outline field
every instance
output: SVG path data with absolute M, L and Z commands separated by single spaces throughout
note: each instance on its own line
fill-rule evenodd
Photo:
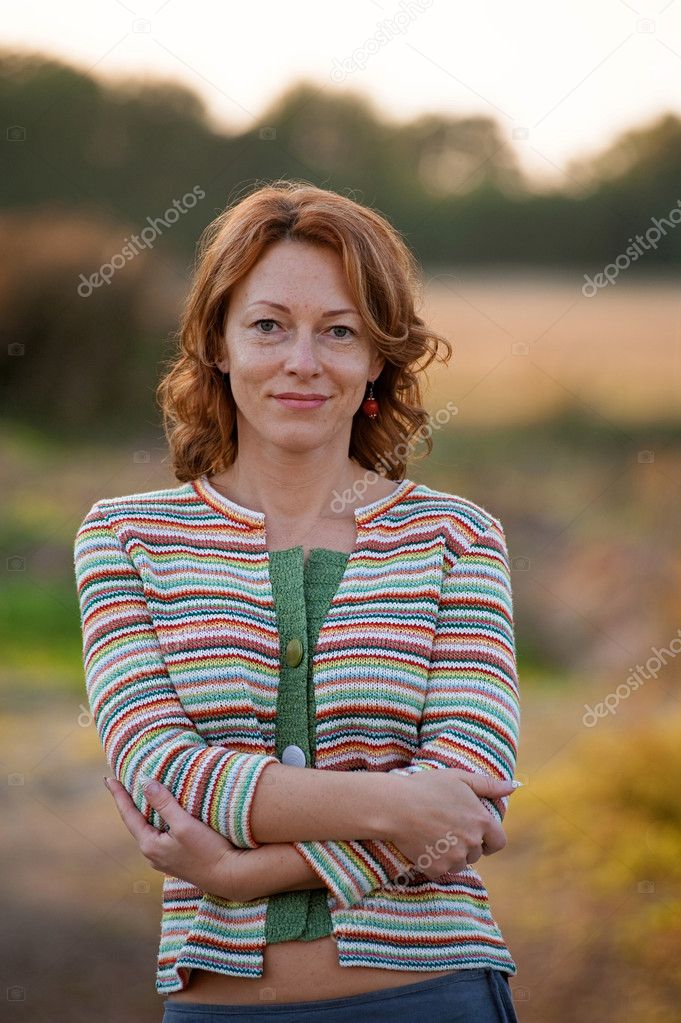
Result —
M 521 738 L 517 775 L 526 785 L 511 797 L 505 851 L 478 864 L 490 891 L 493 910 L 519 967 L 511 985 L 522 1023 L 606 1023 L 624 1018 L 646 1023 L 679 1019 L 681 934 L 681 819 L 676 782 L 681 766 L 681 690 L 675 652 L 681 632 L 681 422 L 681 306 L 675 281 L 623 279 L 588 300 L 581 293 L 582 277 L 430 269 L 423 316 L 453 342 L 454 354 L 447 368 L 431 366 L 425 404 L 433 417 L 451 401 L 457 412 L 434 431 L 431 457 L 410 462 L 407 476 L 473 499 L 502 519 L 510 545 L 522 706 Z M 173 485 L 161 432 L 126 443 L 63 445 L 49 437 L 4 422 L 0 448 L 1 518 L 5 576 L 0 605 L 3 788 L 3 983 L 10 1001 L 22 1002 L 34 1023 L 114 1022 L 161 1019 L 162 1009 L 154 985 L 161 880 L 137 851 L 100 779 L 108 769 L 90 716 L 82 676 L 77 602 L 72 575 L 72 541 L 78 525 L 95 499 Z

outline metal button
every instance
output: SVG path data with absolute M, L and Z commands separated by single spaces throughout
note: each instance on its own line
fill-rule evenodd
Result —
M 285 652 L 285 662 L 291 667 L 296 667 L 300 664 L 303 657 L 303 645 L 301 641 L 298 637 L 293 637 L 287 644 Z
M 287 746 L 283 751 L 281 757 L 282 764 L 289 766 L 306 767 L 306 757 L 304 751 L 298 746 L 293 744 Z

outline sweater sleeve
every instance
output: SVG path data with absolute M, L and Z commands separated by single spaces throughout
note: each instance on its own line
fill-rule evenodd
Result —
M 139 783 L 142 773 L 159 781 L 169 789 L 184 809 L 242 848 L 258 848 L 250 827 L 250 813 L 256 785 L 263 768 L 279 761 L 273 756 L 232 751 L 221 745 L 209 745 L 199 734 L 183 707 L 168 672 L 143 591 L 142 580 L 124 546 L 97 501 L 77 530 L 74 547 L 74 565 L 80 608 L 86 690 L 94 722 L 110 767 L 129 793 L 139 810 L 154 827 L 161 827 L 162 818 L 147 800 Z
M 419 747 L 408 766 L 393 770 L 411 773 L 428 769 L 457 768 L 502 779 L 512 779 L 516 762 L 520 714 L 510 570 L 506 539 L 500 522 L 494 519 L 483 535 L 458 558 L 448 555 L 430 664 L 427 691 L 419 732 Z M 415 867 L 390 841 L 294 842 L 296 849 L 329 888 L 336 900 L 336 907 L 350 907 L 374 889 L 384 887 Z M 482 798 L 483 803 L 498 822 L 503 821 L 510 796 L 494 800 Z

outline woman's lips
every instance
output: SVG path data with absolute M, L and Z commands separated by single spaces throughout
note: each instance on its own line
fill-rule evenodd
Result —
M 320 399 L 303 399 L 283 398 L 275 396 L 276 400 L 286 407 L 293 409 L 299 409 L 308 410 L 319 407 L 327 400 L 326 398 Z

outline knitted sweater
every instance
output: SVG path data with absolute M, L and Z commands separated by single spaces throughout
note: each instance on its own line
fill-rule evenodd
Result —
M 185 809 L 242 848 L 257 848 L 250 826 L 250 810 L 260 773 L 277 759 L 275 738 L 278 685 L 282 660 L 263 514 L 231 502 L 202 477 L 173 488 L 98 500 L 86 515 L 75 537 L 74 564 L 80 604 L 86 690 L 95 725 L 110 766 L 147 820 L 158 828 L 162 821 L 139 785 L 140 771 L 163 782 Z M 404 479 L 391 495 L 353 509 L 358 537 L 319 633 L 312 664 L 316 711 L 316 769 L 389 771 L 458 768 L 502 778 L 513 777 L 519 728 L 519 706 L 509 560 L 501 522 L 473 501 Z M 515 974 L 515 964 L 492 914 L 485 886 L 473 866 L 429 880 L 387 840 L 293 842 L 293 846 L 324 881 L 340 965 L 423 971 L 489 967 Z M 213 896 L 180 879 L 165 874 L 156 988 L 161 995 L 185 988 L 192 967 L 243 977 L 262 977 L 268 896 L 241 903 Z M 500 822 L 508 806 L 508 796 L 482 802 Z
M 306 754 L 306 767 L 315 765 L 315 702 L 311 653 L 315 650 L 319 630 L 346 568 L 348 554 L 341 551 L 323 548 L 313 548 L 305 561 L 302 546 L 269 552 L 270 573 L 275 603 L 282 658 L 280 667 L 275 728 L 275 754 L 280 758 L 285 748 L 293 744 Z M 267 943 L 296 939 L 313 940 L 333 933 L 326 888 L 310 889 L 279 892 L 269 897 L 267 906 L 266 935 Z M 285 653 L 291 640 L 301 640 L 303 648 L 299 664 L 289 664 Z

